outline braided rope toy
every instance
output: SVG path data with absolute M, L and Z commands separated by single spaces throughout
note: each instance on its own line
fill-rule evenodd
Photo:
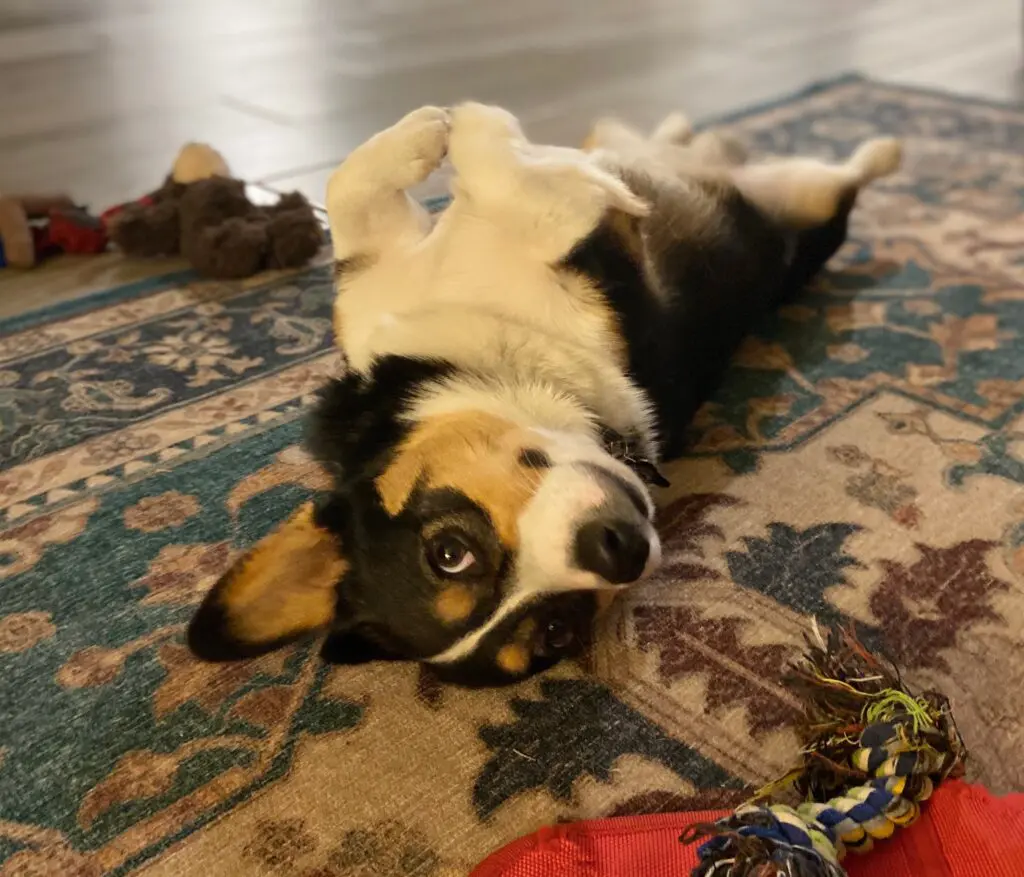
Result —
M 833 628 L 826 643 L 816 624 L 805 656 L 791 670 L 783 682 L 804 702 L 803 764 L 762 790 L 728 817 L 711 824 L 695 824 L 679 839 L 686 844 L 705 839 L 698 851 L 701 860 L 691 877 L 845 877 L 841 863 L 846 851 L 869 852 L 875 841 L 891 837 L 897 827 L 912 824 L 937 783 L 948 777 L 962 775 L 966 752 L 945 697 L 931 691 L 918 696 L 910 693 L 895 670 L 886 666 L 860 644 L 852 632 Z M 791 805 L 779 801 L 787 793 L 802 802 Z

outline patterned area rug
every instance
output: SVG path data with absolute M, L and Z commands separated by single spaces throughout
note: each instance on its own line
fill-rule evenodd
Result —
M 301 877 L 444 877 L 462 874 L 498 845 L 556 819 L 725 804 L 785 768 L 794 754 L 795 703 L 777 684 L 813 614 L 824 621 L 852 619 L 920 685 L 936 685 L 952 695 L 972 755 L 972 776 L 999 791 L 1024 788 L 1024 281 L 1020 218 L 1024 203 L 1024 112 L 849 79 L 748 114 L 729 123 L 758 150 L 843 155 L 861 138 L 885 132 L 908 139 L 906 170 L 863 195 L 849 242 L 822 283 L 767 324 L 746 344 L 724 388 L 698 417 L 692 455 L 674 466 L 663 519 L 668 551 L 664 573 L 617 606 L 588 661 L 503 691 L 468 692 L 444 687 L 411 665 L 327 669 L 307 646 L 232 667 L 193 662 L 180 641 L 183 621 L 233 553 L 264 533 L 322 480 L 297 445 L 309 392 L 337 365 L 330 348 L 329 267 L 240 287 L 164 276 L 10 328 L 0 340 L 0 555 L 0 875 Z

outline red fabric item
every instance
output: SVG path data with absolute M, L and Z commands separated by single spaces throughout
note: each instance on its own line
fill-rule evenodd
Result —
M 107 247 L 108 241 L 105 227 L 101 221 L 83 209 L 77 208 L 53 208 L 49 214 L 49 236 L 51 244 L 66 253 L 79 254 L 94 254 L 103 252 Z
M 1024 793 L 997 798 L 981 787 L 950 780 L 938 788 L 918 821 L 886 841 L 878 842 L 871 853 L 861 856 L 850 853 L 844 863 L 851 877 L 1020 877 L 1024 872 Z M 728 814 L 724 811 L 695 812 L 619 818 L 564 824 L 547 828 L 513 842 L 490 856 L 471 873 L 470 877 L 687 877 L 697 862 L 696 845 L 684 846 L 677 840 L 684 829 L 694 822 L 712 821 Z
M 105 227 L 109 227 L 109 223 L 130 204 L 137 203 L 146 206 L 153 204 L 154 200 L 151 196 L 147 195 L 139 198 L 132 202 L 125 202 L 111 207 L 102 212 L 99 217 L 100 221 Z
M 48 225 L 37 223 L 32 223 L 30 227 L 32 235 L 34 248 L 37 255 L 44 253 L 52 247 Z

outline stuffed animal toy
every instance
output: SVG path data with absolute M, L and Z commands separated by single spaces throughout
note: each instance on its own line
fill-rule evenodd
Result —
M 231 177 L 226 161 L 216 150 L 206 144 L 192 143 L 184 145 L 163 185 L 138 201 L 110 209 L 103 216 L 113 243 L 126 255 L 136 257 L 171 256 L 181 254 L 201 275 L 221 279 L 245 278 L 266 269 L 300 268 L 315 256 L 324 242 L 323 229 L 308 201 L 298 192 L 283 195 L 276 204 L 265 206 L 254 204 L 247 195 L 245 181 Z

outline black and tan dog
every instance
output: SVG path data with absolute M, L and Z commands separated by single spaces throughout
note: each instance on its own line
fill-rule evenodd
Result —
M 660 554 L 650 483 L 658 481 L 657 461 L 680 450 L 681 434 L 753 320 L 810 280 L 842 243 L 858 188 L 898 167 L 901 148 L 892 140 L 869 141 L 842 165 L 795 159 L 749 164 L 734 143 L 712 133 L 692 138 L 682 117 L 671 117 L 649 139 L 613 121 L 596 126 L 584 151 L 528 143 L 514 117 L 499 109 L 468 103 L 453 110 L 421 108 L 358 148 L 335 172 L 329 184 L 328 206 L 338 271 L 334 329 L 351 371 L 323 388 L 313 415 L 308 447 L 333 475 L 333 490 L 322 502 L 308 504 L 236 562 L 212 590 L 190 626 L 189 645 L 203 659 L 224 660 L 257 655 L 309 634 L 326 632 L 325 657 L 342 663 L 394 657 L 428 662 L 444 677 L 466 684 L 495 684 L 523 678 L 574 652 L 586 638 L 599 594 L 637 582 L 657 565 Z M 455 171 L 454 199 L 434 226 L 404 190 L 425 179 L 447 154 Z

